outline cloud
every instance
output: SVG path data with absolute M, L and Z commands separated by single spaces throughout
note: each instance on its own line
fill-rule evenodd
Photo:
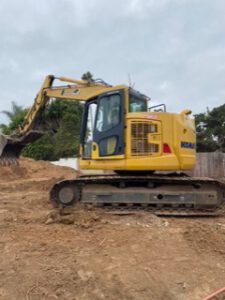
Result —
M 89 0 L 80 1 L 76 0 L 41 0 L 37 1 L 33 0 L 2 0 L 0 8 L 0 34 L 1 38 L 0 57 L 0 110 L 10 110 L 11 100 L 25 106 L 31 105 L 32 101 L 40 86 L 45 75 L 50 74 L 61 75 L 78 78 L 89 69 L 96 77 L 100 77 L 113 84 L 122 83 L 129 84 L 129 74 L 137 89 L 150 96 L 154 103 L 166 102 L 169 111 L 178 111 L 189 106 L 195 113 L 224 103 L 225 90 L 224 86 L 225 66 L 225 40 L 224 33 L 225 21 L 224 16 L 225 2 L 221 0 L 210 1 L 206 0 L 125 0 L 121 1 Z

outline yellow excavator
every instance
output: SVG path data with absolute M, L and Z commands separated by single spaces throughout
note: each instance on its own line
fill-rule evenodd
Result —
M 40 114 L 51 99 L 59 99 L 85 102 L 81 124 L 80 137 L 79 164 L 81 169 L 102 170 L 113 170 L 112 174 L 92 175 L 86 175 L 58 182 L 53 186 L 50 192 L 50 198 L 53 203 L 64 207 L 74 205 L 79 202 L 111 209 L 141 209 L 150 210 L 159 215 L 217 215 L 221 210 L 225 202 L 224 184 L 214 179 L 189 177 L 183 173 L 194 168 L 196 156 L 195 150 L 196 138 L 194 120 L 190 117 L 191 111 L 186 109 L 179 113 L 168 113 L 164 104 L 148 108 L 150 98 L 130 87 L 123 85 L 112 86 L 101 80 L 93 80 L 87 81 L 49 75 L 45 79 L 36 97 L 21 126 L 10 136 L 0 135 L 0 158 L 1 164 L 16 163 L 21 151 L 25 145 L 38 139 L 43 133 L 36 127 L 40 120 Z M 52 83 L 56 80 L 68 83 L 63 85 L 56 86 Z

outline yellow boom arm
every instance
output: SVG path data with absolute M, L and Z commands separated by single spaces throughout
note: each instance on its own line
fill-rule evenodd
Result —
M 36 97 L 32 106 L 29 110 L 24 119 L 23 123 L 17 128 L 16 135 L 22 136 L 32 129 L 33 124 L 38 117 L 40 112 L 51 98 L 55 98 L 62 99 L 78 101 L 85 101 L 101 93 L 106 91 L 110 88 L 107 84 L 100 82 L 80 80 L 73 79 L 65 77 L 56 77 L 52 75 L 47 75 Z M 69 85 L 59 86 L 52 86 L 55 79 L 63 82 L 67 82 Z

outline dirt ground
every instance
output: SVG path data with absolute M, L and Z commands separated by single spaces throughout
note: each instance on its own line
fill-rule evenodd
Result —
M 71 300 L 102 299 L 116 300 L 121 299 L 172 300 L 201 300 L 209 294 L 225 285 L 225 218 L 161 218 L 142 212 L 127 216 L 113 215 L 97 209 L 85 209 L 78 207 L 70 212 L 54 210 L 48 199 L 48 192 L 53 183 L 60 179 L 76 176 L 76 172 L 69 168 L 55 166 L 43 161 L 36 162 L 30 159 L 21 159 L 20 167 L 0 167 L 0 300 L 35 300 L 42 299 L 46 300 L 63 299 Z

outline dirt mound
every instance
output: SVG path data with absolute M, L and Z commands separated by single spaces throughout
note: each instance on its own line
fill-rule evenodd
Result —
M 21 158 L 19 161 L 19 166 L 1 166 L 0 171 L 0 182 L 8 182 L 11 180 L 21 180 L 33 178 L 53 178 L 53 177 L 57 178 L 61 177 L 64 178 L 73 177 L 77 176 L 77 171 L 71 168 L 67 167 L 61 167 L 57 166 L 45 161 L 36 161 L 32 159 L 28 158 Z
M 49 200 L 49 192 L 51 188 L 57 181 L 69 178 L 77 178 L 78 172 L 72 168 L 57 166 L 45 161 L 38 161 L 28 158 L 20 158 L 18 166 L 1 166 L 0 171 L 0 192 L 1 204 L 4 205 L 4 213 L 0 214 L 0 220 L 2 219 L 8 223 L 14 222 L 25 223 L 32 223 L 37 222 L 42 223 L 46 221 L 46 217 L 53 207 Z

